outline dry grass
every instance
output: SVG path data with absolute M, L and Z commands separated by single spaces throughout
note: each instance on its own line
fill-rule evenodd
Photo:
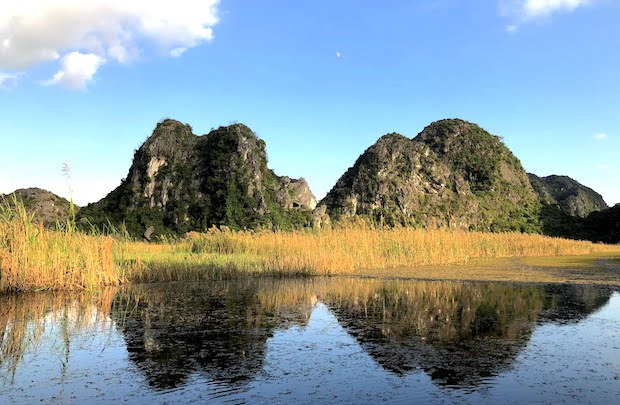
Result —
M 479 272 L 477 277 L 462 277 L 462 269 L 471 269 L 483 259 L 537 256 L 553 256 L 607 254 L 620 251 L 619 247 L 528 234 L 508 233 L 485 233 L 448 230 L 427 230 L 408 228 L 380 229 L 358 222 L 334 229 L 286 233 L 276 232 L 236 232 L 213 229 L 207 233 L 191 233 L 177 242 L 158 244 L 134 243 L 127 246 L 127 257 L 134 258 L 127 271 L 129 281 L 185 281 L 237 277 L 246 274 L 275 276 L 308 275 L 331 275 L 398 276 L 415 278 L 462 279 L 484 279 L 485 272 Z M 501 261 L 495 268 L 493 278 L 517 281 L 540 281 L 539 271 L 525 271 L 525 266 L 519 266 L 516 273 L 510 272 Z M 492 262 L 487 262 L 486 267 L 493 267 Z M 566 281 L 556 277 L 552 281 Z M 503 278 L 497 276 L 503 273 L 508 274 Z
M 115 263 L 115 258 L 122 249 L 121 242 L 116 242 L 110 237 L 92 236 L 77 232 L 73 223 L 59 224 L 56 231 L 47 229 L 32 222 L 32 216 L 27 213 L 22 204 L 14 202 L 15 210 L 4 204 L 0 204 L 0 291 L 21 291 L 39 289 L 94 289 L 104 285 L 111 285 L 120 283 L 121 268 Z
M 568 281 L 559 273 L 552 277 L 540 277 L 540 271 L 522 266 L 513 271 L 500 265 L 490 265 L 491 272 L 481 272 L 470 266 L 482 259 L 546 256 L 611 255 L 619 251 L 619 247 L 528 234 L 508 233 L 486 233 L 441 229 L 426 230 L 409 228 L 377 229 L 363 222 L 352 222 L 333 229 L 290 232 L 233 232 L 227 229 L 213 229 L 206 233 L 191 233 L 179 240 L 157 243 L 132 242 L 109 236 L 93 236 L 78 232 L 71 221 L 54 231 L 35 225 L 22 206 L 16 203 L 17 211 L 0 204 L 0 291 L 19 291 L 39 289 L 95 289 L 101 286 L 130 282 L 194 281 L 259 276 L 312 276 L 349 275 L 392 276 L 435 279 L 477 279 L 527 281 Z M 620 277 L 616 274 L 606 278 L 615 283 Z

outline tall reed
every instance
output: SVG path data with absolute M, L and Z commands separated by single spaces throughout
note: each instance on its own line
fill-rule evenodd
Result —
M 94 289 L 104 285 L 111 285 L 121 283 L 120 268 L 115 262 L 114 257 L 118 254 L 119 247 L 111 237 L 87 235 L 77 231 L 73 215 L 64 223 L 58 223 L 55 230 L 47 229 L 33 222 L 33 215 L 27 212 L 22 202 L 14 198 L 10 205 L 6 201 L 0 202 L 0 291 L 18 291 L 40 289 Z
M 612 250 L 619 251 L 617 247 L 529 234 L 471 232 L 447 229 L 379 228 L 362 221 L 349 222 L 332 229 L 273 232 L 235 231 L 214 228 L 205 233 L 190 233 L 180 239 L 163 240 L 156 244 L 128 240 L 126 235 L 85 234 L 77 231 L 73 215 L 53 231 L 37 225 L 21 203 L 14 200 L 11 205 L 0 203 L 0 291 L 18 291 L 38 289 L 96 289 L 102 286 L 130 282 L 193 281 L 258 276 L 347 275 L 368 274 L 381 269 L 406 268 L 409 275 L 415 276 L 415 269 L 421 266 L 464 265 L 478 258 L 581 255 Z
M 324 275 L 337 274 L 350 274 L 360 269 L 376 269 L 469 263 L 473 258 L 487 258 L 533 256 L 583 255 L 605 250 L 610 247 L 581 241 L 575 241 L 538 235 L 514 233 L 488 233 L 441 229 L 417 229 L 406 227 L 387 229 L 378 229 L 366 223 L 358 222 L 337 228 L 319 231 L 303 231 L 288 233 L 274 232 L 236 232 L 216 230 L 204 234 L 190 233 L 173 249 L 176 253 L 182 252 L 211 255 L 218 258 L 246 256 L 254 259 L 249 267 L 264 269 L 298 272 L 308 271 Z

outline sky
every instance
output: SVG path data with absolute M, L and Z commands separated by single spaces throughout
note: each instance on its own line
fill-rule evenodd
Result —
M 18 188 L 41 187 L 85 205 L 103 198 L 126 178 L 134 153 L 163 118 L 173 118 L 191 125 L 198 136 L 233 122 L 245 123 L 266 141 L 269 165 L 279 176 L 304 177 L 317 197 L 323 197 L 358 156 L 381 136 L 395 131 L 412 138 L 432 122 L 444 118 L 463 118 L 501 137 L 529 172 L 542 176 L 554 174 L 569 176 L 600 193 L 610 206 L 620 202 L 620 2 L 616 0 L 316 0 L 312 1 L 256 0 L 0 0 L 0 193 L 8 193 Z

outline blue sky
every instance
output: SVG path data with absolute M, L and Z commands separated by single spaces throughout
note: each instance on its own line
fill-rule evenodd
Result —
M 0 4 L 0 193 L 34 185 L 70 197 L 81 205 L 101 199 L 126 177 L 134 153 L 162 118 L 171 117 L 190 124 L 199 135 L 219 126 L 242 121 L 266 141 L 270 165 L 278 174 L 306 178 L 317 196 L 322 198 L 359 155 L 385 133 L 399 132 L 412 138 L 434 120 L 458 116 L 501 136 L 527 170 L 539 175 L 565 174 L 600 192 L 610 206 L 620 202 L 620 28 L 620 2 L 612 0 L 532 0 L 340 1 L 158 0 L 143 1 L 3 0 Z M 64 162 L 70 166 L 70 179 L 60 172 Z

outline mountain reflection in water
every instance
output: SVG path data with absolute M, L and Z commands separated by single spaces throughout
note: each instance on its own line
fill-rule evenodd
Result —
M 267 340 L 276 329 L 286 328 L 292 324 L 305 325 L 317 299 L 329 306 L 345 329 L 377 363 L 398 375 L 422 368 L 440 385 L 470 386 L 507 368 L 526 343 L 536 322 L 577 320 L 605 304 L 611 295 L 611 289 L 588 286 L 548 286 L 472 283 L 386 281 L 359 279 L 331 280 L 284 282 L 259 280 L 218 284 L 212 287 L 201 285 L 179 285 L 164 288 L 153 286 L 133 288 L 120 295 L 112 310 L 112 318 L 120 327 L 126 341 L 131 361 L 135 362 L 151 384 L 158 388 L 170 388 L 182 383 L 189 374 L 199 372 L 216 381 L 234 384 L 250 380 L 261 369 Z
M 279 291 L 277 283 L 258 281 L 240 281 L 236 282 L 223 282 L 210 286 L 195 284 L 175 284 L 167 286 L 146 286 L 131 288 L 119 294 L 112 308 L 112 319 L 118 324 L 126 342 L 130 360 L 136 363 L 152 386 L 162 389 L 173 388 L 182 383 L 189 375 L 198 372 L 215 381 L 230 384 L 241 383 L 251 379 L 261 368 L 267 340 L 276 328 L 281 328 L 293 323 L 302 325 L 307 322 L 315 302 L 302 291 L 298 295 L 293 289 L 289 292 Z
M 534 330 L 541 325 L 576 323 L 608 303 L 613 290 L 606 287 L 566 285 L 525 285 L 521 284 L 432 282 L 343 278 L 286 280 L 263 279 L 213 282 L 209 284 L 178 284 L 130 286 L 115 290 L 107 290 L 96 296 L 51 294 L 12 295 L 0 296 L 0 370 L 6 377 L 0 380 L 0 399 L 16 384 L 11 376 L 18 375 L 20 368 L 28 369 L 28 358 L 34 355 L 44 333 L 51 331 L 58 343 L 46 343 L 60 351 L 61 364 L 69 364 L 71 350 L 87 329 L 92 334 L 114 331 L 124 343 L 127 359 L 143 377 L 150 390 L 165 392 L 186 386 L 194 378 L 202 378 L 223 392 L 240 392 L 261 379 L 271 338 L 278 332 L 306 327 L 318 301 L 337 318 L 337 323 L 372 360 L 388 373 L 398 377 L 425 372 L 437 387 L 474 390 L 496 376 L 510 369 L 521 351 L 527 346 Z
M 470 284 L 431 282 L 412 283 L 375 281 L 362 283 L 352 279 L 346 293 L 326 296 L 326 301 L 335 313 L 341 324 L 383 368 L 400 375 L 419 369 L 423 370 L 438 384 L 448 386 L 474 386 L 508 368 L 521 349 L 527 344 L 535 323 L 565 318 L 570 313 L 573 319 L 578 319 L 605 304 L 611 295 L 611 290 L 599 287 L 514 285 L 478 283 Z

